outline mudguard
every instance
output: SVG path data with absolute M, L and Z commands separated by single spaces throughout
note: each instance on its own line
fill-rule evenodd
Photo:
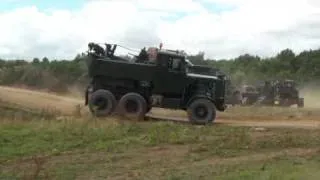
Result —
M 186 104 L 186 108 L 187 107 L 196 99 L 202 99 L 200 98 L 208 99 L 214 104 L 216 105 L 216 103 L 212 98 L 205 95 L 194 95 L 196 96 L 192 96 L 188 101 Z

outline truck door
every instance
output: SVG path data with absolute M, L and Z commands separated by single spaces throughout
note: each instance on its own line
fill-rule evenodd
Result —
M 178 94 L 182 93 L 183 90 L 187 81 L 184 69 L 183 61 L 183 57 L 178 57 L 163 55 L 162 54 L 160 58 L 159 56 L 160 64 L 160 68 L 155 78 L 157 83 L 156 85 L 156 89 L 162 93 L 169 94 Z
M 167 81 L 170 88 L 171 93 L 181 93 L 183 90 L 185 86 L 184 84 L 186 83 L 186 77 L 185 72 L 183 66 L 183 59 L 180 57 L 169 57 L 168 60 L 168 67 L 167 72 L 168 70 L 167 77 Z

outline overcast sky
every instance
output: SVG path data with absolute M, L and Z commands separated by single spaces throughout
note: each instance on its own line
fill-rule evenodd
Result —
M 303 50 L 315 49 L 320 47 L 320 0 L 314 0 L 192 0 L 53 0 L 0 0 L 0 58 L 29 58 L 46 56 L 50 58 L 72 58 L 78 53 L 86 50 L 88 42 L 111 43 L 116 43 L 138 49 L 148 46 L 158 46 L 160 42 L 164 43 L 164 48 L 183 49 L 188 53 L 196 53 L 204 50 L 207 58 L 232 58 L 247 53 L 262 56 L 272 56 L 285 48 L 291 48 L 297 53 Z

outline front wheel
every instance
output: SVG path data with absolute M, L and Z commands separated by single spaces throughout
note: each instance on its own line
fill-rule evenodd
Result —
M 187 109 L 188 118 L 191 123 L 194 124 L 200 124 L 202 125 L 211 123 L 215 120 L 216 116 L 216 109 L 214 104 L 208 99 L 196 99 L 191 103 Z

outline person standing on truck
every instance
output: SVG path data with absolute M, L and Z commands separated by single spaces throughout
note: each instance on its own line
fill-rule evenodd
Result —
M 115 50 L 117 46 L 118 45 L 113 45 L 113 47 L 111 50 L 111 44 L 105 44 L 106 46 L 106 56 L 111 58 L 112 57 L 113 57 Z
M 99 56 L 103 56 L 105 51 L 104 50 L 102 47 L 95 43 L 92 43 L 92 42 L 88 44 L 88 46 L 89 50 L 93 50 L 95 54 L 95 55 Z
M 148 56 L 145 46 L 140 52 L 138 58 L 139 59 L 135 62 L 141 63 L 144 63 L 148 61 Z

